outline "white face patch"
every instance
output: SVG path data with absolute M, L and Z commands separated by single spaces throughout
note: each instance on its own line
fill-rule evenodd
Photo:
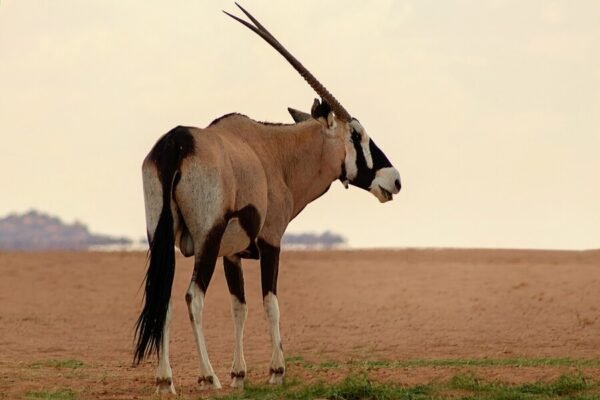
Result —
M 346 158 L 345 160 L 346 174 L 349 180 L 355 179 L 358 174 L 357 159 L 357 149 L 355 146 L 352 136 L 355 131 L 360 137 L 360 150 L 364 157 L 366 164 L 369 169 L 373 169 L 373 160 L 369 145 L 370 139 L 365 130 L 357 120 L 353 119 L 349 124 L 350 129 L 347 135 L 346 144 Z
M 392 195 L 397 194 L 400 190 L 398 186 L 396 186 L 396 182 L 400 182 L 400 177 L 398 171 L 392 167 L 386 167 L 378 170 L 374 179 L 373 180 L 369 190 L 375 196 L 383 203 L 392 200 Z

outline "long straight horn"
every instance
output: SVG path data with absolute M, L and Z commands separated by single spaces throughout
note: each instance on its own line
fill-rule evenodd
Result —
M 320 96 L 327 101 L 335 113 L 341 120 L 350 121 L 352 117 L 330 92 L 317 80 L 311 72 L 307 69 L 288 51 L 284 47 L 269 31 L 248 12 L 237 3 L 234 4 L 255 24 L 253 25 L 225 11 L 222 12 L 241 23 L 261 37 L 285 58 L 300 74 L 306 81 L 316 92 Z

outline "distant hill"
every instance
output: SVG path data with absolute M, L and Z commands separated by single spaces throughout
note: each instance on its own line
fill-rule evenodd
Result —
M 285 234 L 282 241 L 283 246 L 292 247 L 328 248 L 343 245 L 346 243 L 346 239 L 341 235 L 328 231 L 321 234 L 307 233 L 296 234 L 290 233 Z
M 92 246 L 117 245 L 128 245 L 133 242 L 125 237 L 117 238 L 109 236 L 90 233 L 87 227 L 81 223 L 67 224 L 55 217 L 33 210 L 21 215 L 12 214 L 0 219 L 0 250 L 84 250 Z
M 11 214 L 4 218 L 0 218 L 0 251 L 7 250 L 82 250 L 99 247 L 107 249 L 128 249 L 145 250 L 147 245 L 144 240 L 138 243 L 124 237 L 114 237 L 91 233 L 85 224 L 78 222 L 71 224 L 65 223 L 58 218 L 38 211 L 33 210 L 23 214 Z M 346 239 L 338 234 L 327 231 L 321 234 L 307 233 L 286 233 L 282 241 L 283 246 L 290 247 L 313 248 L 329 248 L 346 244 Z

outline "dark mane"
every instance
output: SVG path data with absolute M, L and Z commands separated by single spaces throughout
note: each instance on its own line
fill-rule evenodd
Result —
M 208 126 L 212 126 L 227 118 L 234 116 L 239 116 L 247 118 L 253 121 L 264 125 L 273 126 L 286 126 L 295 125 L 295 123 L 281 123 L 275 122 L 261 121 L 257 121 L 250 118 L 244 114 L 239 113 L 235 112 L 233 112 L 224 115 L 212 121 Z

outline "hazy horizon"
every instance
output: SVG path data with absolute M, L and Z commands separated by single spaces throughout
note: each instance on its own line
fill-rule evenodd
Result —
M 579 249 L 600 248 L 600 47 L 600 2 L 534 1 L 526 3 L 508 0 L 436 2 L 432 0 L 365 2 L 354 0 L 340 4 L 332 1 L 277 3 L 258 1 L 244 3 L 335 95 L 362 124 L 400 172 L 404 188 L 394 201 L 381 205 L 372 195 L 357 188 L 346 191 L 339 182 L 291 222 L 289 232 L 335 232 L 347 237 L 350 247 L 437 247 Z M 81 220 L 94 232 L 138 238 L 145 236 L 141 162 L 159 136 L 178 124 L 203 127 L 221 115 L 235 110 L 258 120 L 292 122 L 285 108 L 309 109 L 315 94 L 281 57 L 249 31 L 220 13 L 222 8 L 239 14 L 233 2 L 79 1 L 0 1 L 0 131 L 2 138 L 0 216 L 34 208 L 60 217 L 67 222 Z

